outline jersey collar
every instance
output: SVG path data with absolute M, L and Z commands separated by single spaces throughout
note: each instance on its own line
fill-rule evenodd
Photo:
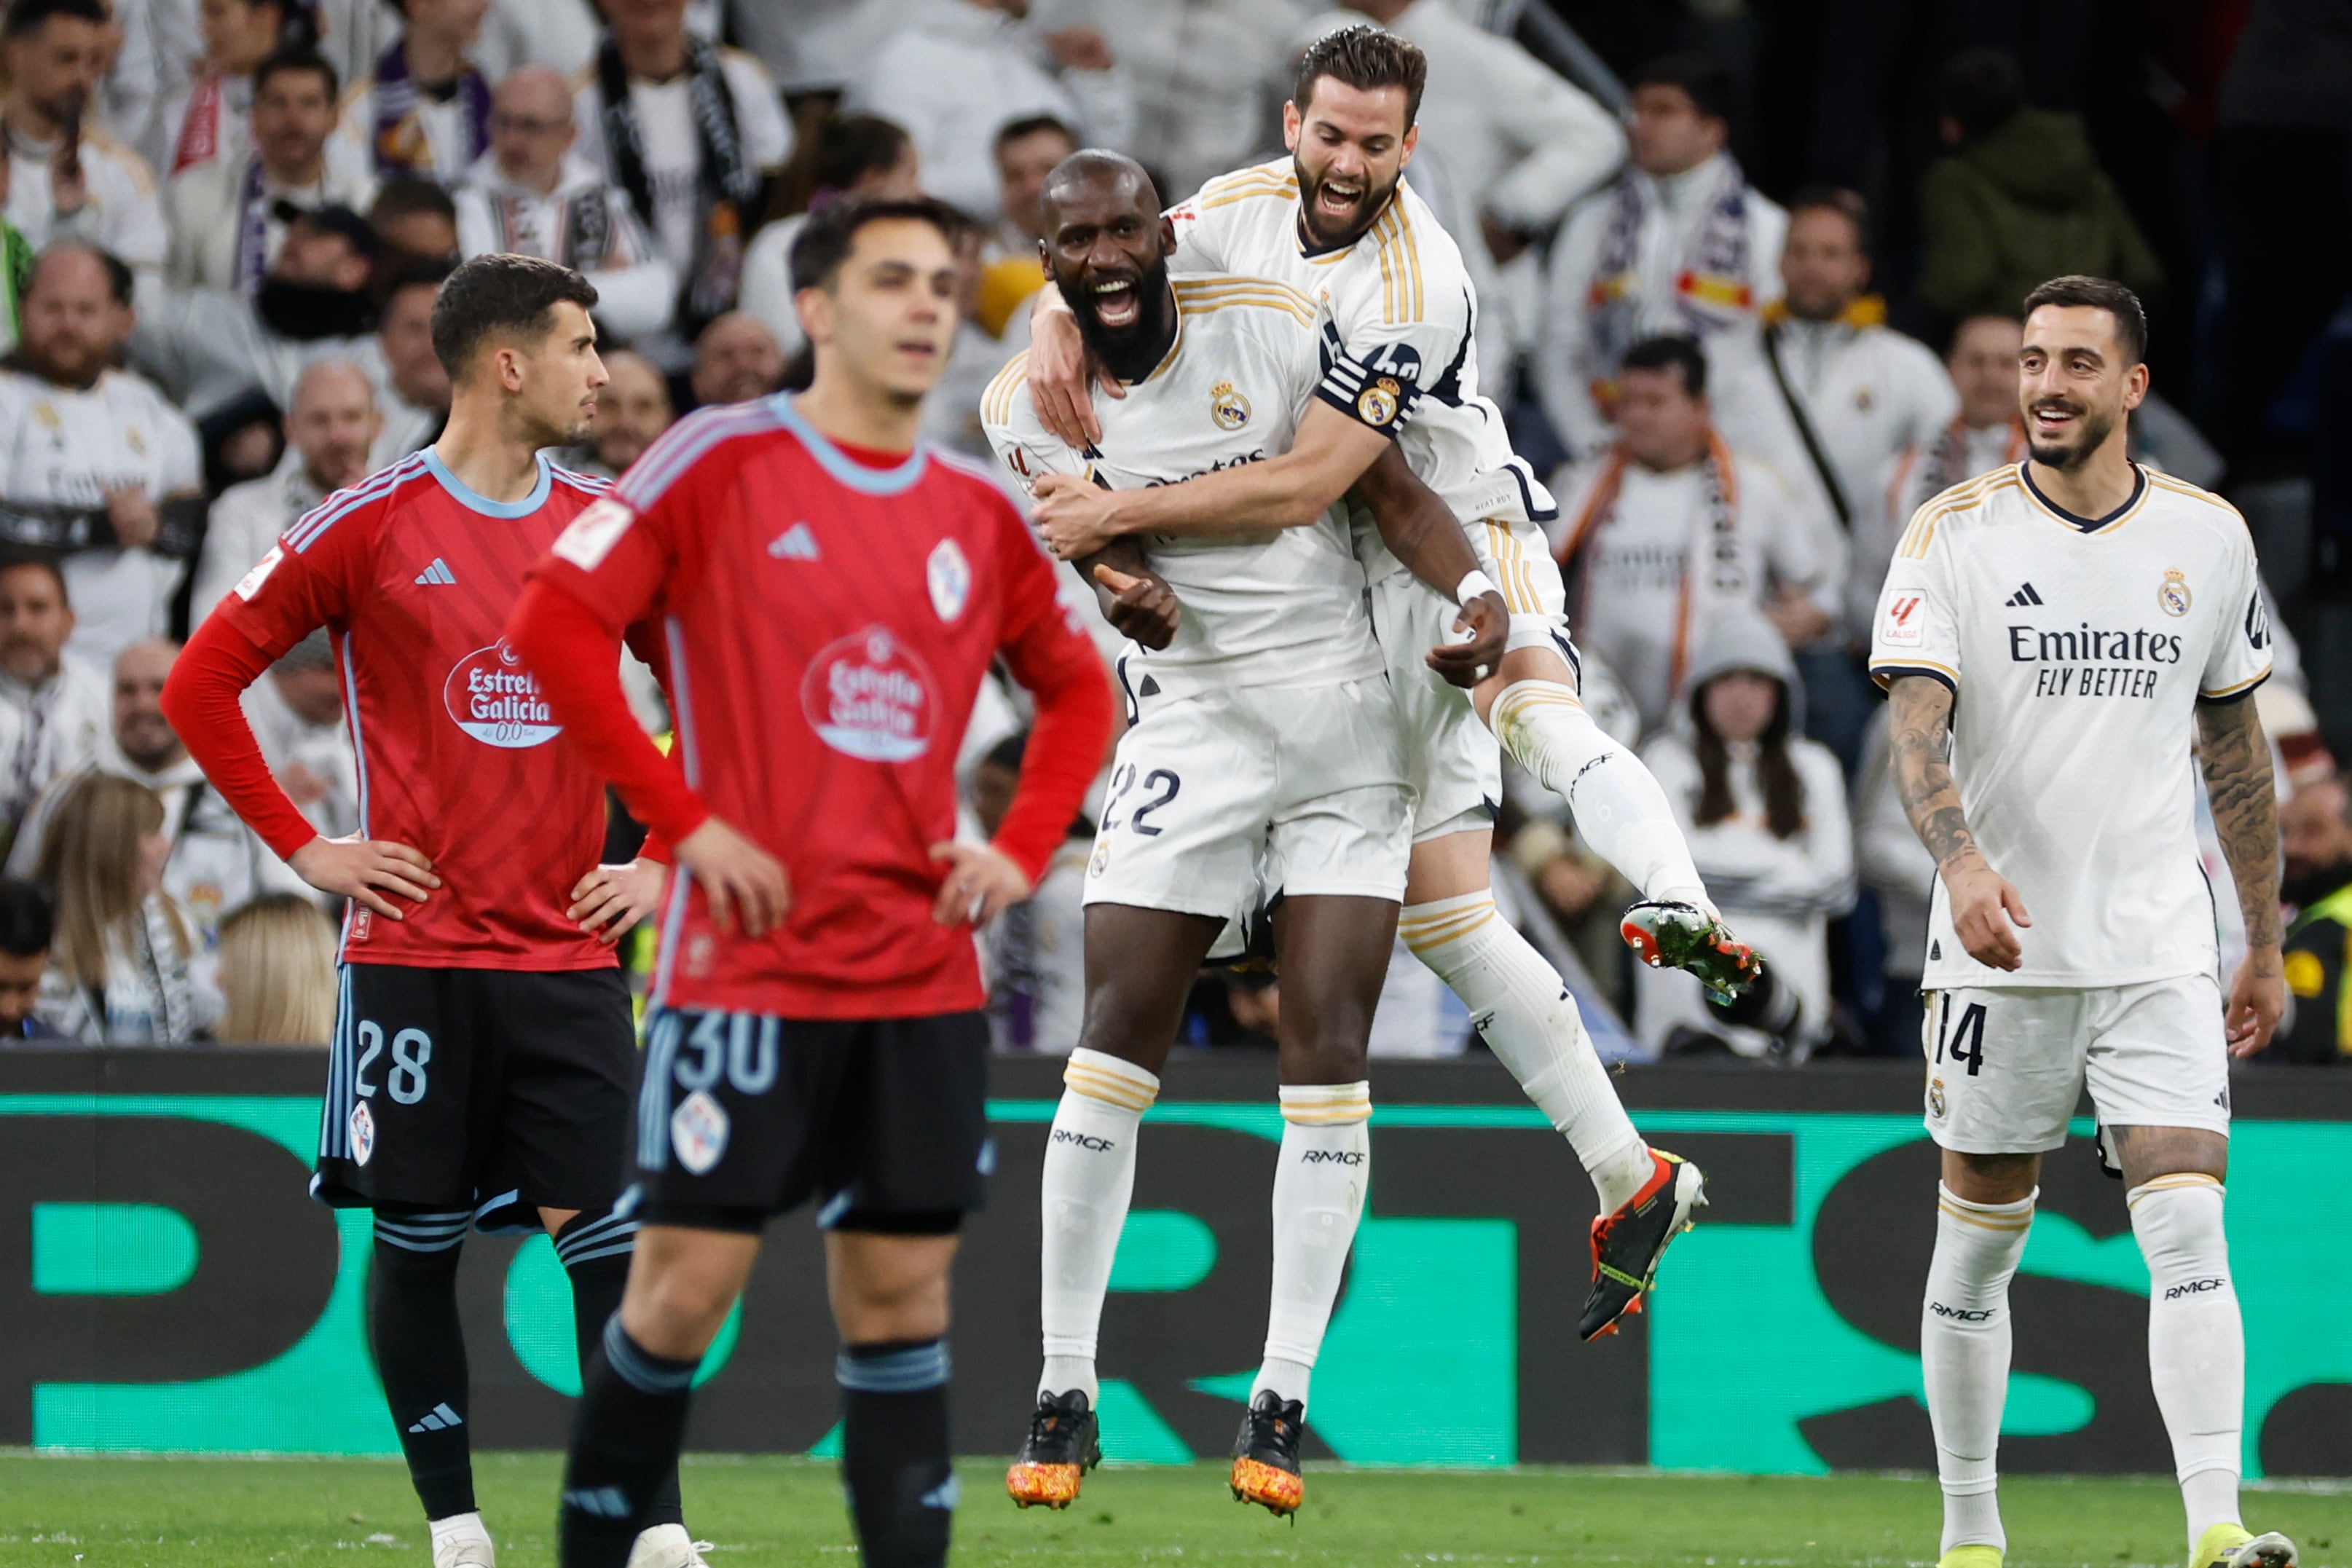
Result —
M 447 467 L 432 446 L 424 449 L 425 466 L 448 495 L 473 511 L 488 517 L 507 519 L 519 518 L 534 513 L 545 504 L 552 486 L 551 465 L 543 453 L 536 457 L 538 477 L 531 490 L 522 500 L 501 503 L 486 497 L 470 488 Z
M 2148 494 L 2149 486 L 2146 469 L 2134 462 L 2135 484 L 2133 490 L 2123 503 L 2105 516 L 2087 519 L 2051 501 L 2034 484 L 2029 461 L 2020 461 L 2017 471 L 2031 499 L 2053 518 L 2085 535 L 2096 534 L 2120 524 L 2136 512 Z
M 889 469 L 870 468 L 848 456 L 793 408 L 790 392 L 777 392 L 768 402 L 779 423 L 794 435 L 835 480 L 848 487 L 871 495 L 895 495 L 904 492 L 921 479 L 927 465 L 926 449 L 919 443 L 903 464 Z

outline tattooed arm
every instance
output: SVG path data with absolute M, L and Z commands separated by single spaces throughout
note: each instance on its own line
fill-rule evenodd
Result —
M 1890 726 L 1894 781 L 1914 830 L 1934 858 L 1948 894 L 1955 931 L 1970 956 L 1990 967 L 2011 971 L 2022 967 L 2022 946 L 2016 929 L 2033 924 L 2018 892 L 1988 865 L 1965 819 L 1948 758 L 1951 688 L 1927 675 L 1900 675 L 1890 688 Z
M 2231 983 L 2226 1016 L 2231 1053 L 2248 1057 L 2266 1046 L 2284 1012 L 2275 789 L 2269 749 L 2252 700 L 2200 704 L 2200 761 L 2216 829 L 2238 891 L 2246 932 L 2247 954 Z

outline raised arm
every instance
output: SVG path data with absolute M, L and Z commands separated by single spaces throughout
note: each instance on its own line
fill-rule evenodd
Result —
M 1452 685 L 1470 688 L 1499 664 L 1508 637 L 1509 611 L 1498 590 L 1484 573 L 1461 524 L 1445 503 L 1413 474 L 1397 444 L 1390 441 L 1388 448 L 1356 482 L 1351 494 L 1372 511 L 1383 543 L 1418 580 L 1463 609 L 1454 629 L 1474 632 L 1468 640 L 1431 649 L 1424 657 Z
M 2231 983 L 2226 1016 L 2230 1051 L 2234 1057 L 2251 1056 L 2266 1046 L 2284 1010 L 2275 790 L 2271 756 L 2253 700 L 2242 697 L 2231 702 L 2200 702 L 2198 708 L 2201 768 L 2219 839 L 2235 882 L 2246 932 L 2247 953 Z
M 2033 924 L 2017 891 L 1989 866 L 1966 821 L 1948 761 L 1950 715 L 1955 694 L 1943 681 L 1928 675 L 1899 675 L 1890 686 L 1890 729 L 1894 780 L 1912 828 L 1934 858 L 1949 895 L 1955 931 L 1971 956 L 1991 967 L 2014 971 L 2022 966 L 2022 946 L 2015 929 Z

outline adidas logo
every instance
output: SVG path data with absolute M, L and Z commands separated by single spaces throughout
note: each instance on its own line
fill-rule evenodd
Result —
M 455 585 L 457 580 L 444 559 L 436 556 L 425 570 L 413 580 L 416 585 Z
M 442 1431 L 464 1426 L 464 1419 L 445 1402 L 438 1404 L 416 1423 L 405 1428 L 410 1435 Z
M 561 1500 L 562 1505 L 594 1517 L 615 1520 L 626 1520 L 631 1512 L 628 1499 L 617 1487 L 606 1486 L 594 1489 L 575 1489 L 563 1491 Z
M 786 559 L 814 560 L 820 559 L 821 552 L 809 525 L 803 521 L 795 523 L 768 546 L 768 552 L 773 559 Z
M 2042 606 L 2045 602 L 2029 581 L 2021 586 L 2005 603 L 2008 607 Z

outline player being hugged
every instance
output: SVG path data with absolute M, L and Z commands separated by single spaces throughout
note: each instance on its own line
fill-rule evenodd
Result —
M 622 1189 L 636 1047 L 630 996 L 612 944 L 656 904 L 662 871 L 658 847 L 629 866 L 598 866 L 607 815 L 599 775 L 551 712 L 535 673 L 502 634 L 528 570 L 607 486 L 537 455 L 582 439 L 604 371 L 590 316 L 597 293 L 577 272 L 536 258 L 492 254 L 453 273 L 433 308 L 432 342 L 454 388 L 448 426 L 435 444 L 328 499 L 295 522 L 194 635 L 165 687 L 164 709 L 209 780 L 271 847 L 318 889 L 350 898 L 314 1195 L 329 1204 L 375 1209 L 370 1343 L 431 1531 L 436 1568 L 492 1568 L 492 1543 L 475 1506 L 470 1467 L 467 1361 L 454 1291 L 467 1229 L 545 1228 L 571 1280 L 583 1364 L 621 1296 L 636 1222 L 612 1208 Z M 295 643 L 323 624 L 333 638 L 359 768 L 361 831 L 352 840 L 322 840 L 268 771 L 237 696 Z M 679 1568 L 702 1562 L 680 1519 L 674 1472 L 645 1514 L 635 1568 Z M 658 640 L 633 631 L 632 643 L 659 668 Z
M 548 703 L 641 818 L 676 847 L 638 1116 L 639 1242 L 625 1298 L 589 1364 L 565 1479 L 561 1529 L 563 1568 L 616 1568 L 679 1448 L 694 1371 L 748 1280 L 768 1218 L 816 1199 L 841 1344 L 844 1476 L 867 1563 L 921 1568 L 945 1562 L 954 1497 L 947 1420 L 949 1272 L 961 1216 L 981 1206 L 990 1157 L 984 1104 L 988 1033 L 972 928 L 1028 894 L 1095 778 L 1111 730 L 1108 681 L 1091 643 L 1056 603 L 1054 566 L 984 473 L 915 444 L 923 400 L 940 376 L 957 329 L 956 216 L 930 201 L 839 204 L 812 220 L 793 248 L 798 309 L 815 355 L 809 391 L 697 413 L 672 429 L 554 546 L 517 609 L 510 637 L 545 680 Z M 999 656 L 1034 698 L 1036 716 L 1017 791 L 992 844 L 955 842 L 955 758 L 979 685 Z M 667 628 L 683 775 L 631 722 L 614 660 L 622 628 L 649 615 Z
M 1925 975 L 1926 1126 L 1942 1151 L 1937 1228 L 1922 1313 L 1922 1362 L 1945 1503 L 1942 1568 L 1999 1568 L 2006 1542 L 1996 1499 L 1996 1451 L 2011 1358 L 2009 1290 L 2032 1221 L 2042 1155 L 2061 1146 L 2085 1084 L 2099 1119 L 2101 1162 L 2125 1180 L 2130 1220 L 2151 1277 L 2147 1346 L 2155 1394 L 2175 1451 L 2192 1568 L 2290 1568 L 2295 1550 L 2282 1535 L 2252 1536 L 2239 1519 L 2245 1346 L 2222 1221 L 2229 1129 L 2229 1061 L 2266 1045 L 2284 1009 L 2273 785 L 2270 755 L 2251 695 L 2271 671 L 2271 639 L 2245 522 L 2218 497 L 2128 460 L 2126 417 L 2147 394 L 2147 322 L 2137 298 L 2116 283 L 2081 276 L 2054 278 L 2027 297 L 2019 394 L 2030 455 L 1939 494 L 1913 514 L 1875 611 L 1872 671 L 1890 689 L 1894 774 L 1911 822 L 1937 863 Z M 2199 766 L 2245 921 L 2248 952 L 2223 998 L 2212 908 L 2194 827 Z

